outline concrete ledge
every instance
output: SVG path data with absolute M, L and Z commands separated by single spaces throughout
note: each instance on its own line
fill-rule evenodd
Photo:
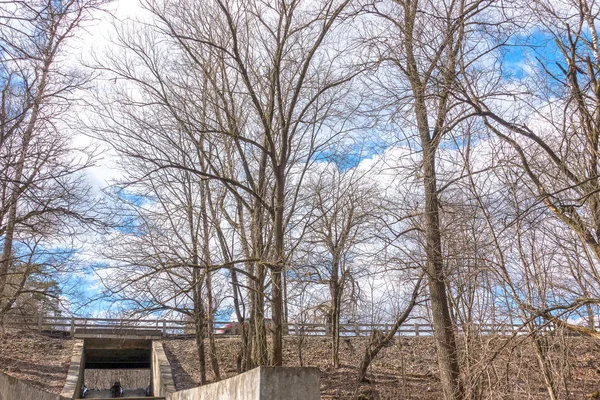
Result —
M 27 384 L 13 377 L 0 372 L 0 400 L 59 400 L 59 395 L 48 393 Z
M 75 338 L 84 339 L 96 338 L 132 340 L 138 339 L 155 340 L 162 338 L 162 333 L 160 330 L 148 329 L 130 329 L 118 327 L 113 328 L 76 328 L 74 335 Z
M 78 399 L 80 396 L 85 367 L 84 350 L 84 340 L 75 340 L 73 347 L 71 362 L 68 372 L 66 382 L 60 395 L 60 399 L 63 400 Z
M 153 341 L 152 344 L 151 377 L 152 395 L 159 397 L 166 397 L 170 394 L 175 392 L 176 390 L 172 375 L 171 367 L 164 351 L 162 343 L 158 341 Z
M 293 400 L 320 400 L 319 369 L 314 367 L 302 368 L 268 367 L 262 366 L 242 374 L 211 384 L 173 393 L 168 396 L 168 400 Z

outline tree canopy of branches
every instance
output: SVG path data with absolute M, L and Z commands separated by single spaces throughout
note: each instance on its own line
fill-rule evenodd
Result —
M 445 399 L 492 398 L 505 382 L 493 368 L 499 353 L 484 337 L 517 326 L 526 333 L 550 399 L 568 392 L 564 372 L 557 371 L 544 329 L 567 330 L 599 340 L 600 192 L 598 145 L 600 134 L 600 48 L 597 29 L 600 7 L 593 1 L 391 0 L 139 0 L 139 15 L 119 20 L 119 2 L 114 15 L 95 12 L 106 2 L 99 0 L 0 1 L 0 318 L 12 311 L 54 307 L 65 295 L 65 272 L 76 273 L 75 237 L 85 237 L 93 227 L 114 223 L 94 255 L 102 259 L 95 271 L 105 290 L 96 297 L 117 301 L 124 313 L 146 316 L 161 315 L 184 319 L 196 337 L 201 384 L 223 375 L 216 354 L 215 329 L 239 331 L 238 372 L 262 365 L 284 366 L 284 337 L 294 323 L 322 324 L 330 340 L 332 368 L 341 368 L 340 345 L 346 324 L 375 326 L 358 367 L 357 385 L 365 382 L 372 362 L 410 320 L 432 325 L 441 385 Z M 113 158 L 118 176 L 104 190 L 104 202 L 97 202 L 85 174 L 95 160 L 92 148 L 74 146 L 79 131 Z M 88 22 L 96 19 L 109 26 L 108 51 L 98 50 L 77 67 L 74 43 Z M 220 318 L 231 319 L 229 327 L 214 326 Z M 40 294 L 56 301 L 38 304 Z M 386 323 L 392 328 L 382 333 L 377 323 Z

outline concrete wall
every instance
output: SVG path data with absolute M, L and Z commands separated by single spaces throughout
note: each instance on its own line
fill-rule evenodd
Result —
M 279 399 L 294 400 L 299 400 L 303 399 L 312 400 L 320 400 L 320 385 L 319 381 L 320 373 L 318 368 L 312 367 L 296 367 L 292 368 L 270 367 L 261 367 L 260 388 L 260 400 L 275 400 Z
M 13 377 L 0 372 L 0 400 L 59 400 L 59 395 L 45 392 L 19 380 Z
M 75 340 L 73 347 L 72 357 L 65 384 L 60 395 L 60 400 L 80 399 L 81 387 L 83 382 L 85 367 L 84 340 Z
M 151 373 L 150 369 L 144 369 L 140 370 L 134 369 L 120 369 L 115 370 L 111 369 L 86 369 L 85 372 L 84 382 L 88 389 L 95 389 L 110 388 L 115 381 L 119 381 L 124 389 L 146 389 L 151 381 L 150 375 Z
M 157 341 L 152 341 L 151 375 L 153 396 L 160 397 L 165 397 L 170 393 L 172 393 L 176 391 L 172 375 L 171 368 L 165 353 L 161 342 Z
M 260 395 L 260 367 L 244 373 L 215 383 L 173 393 L 168 400 L 220 400 L 249 399 L 247 400 L 259 399 Z M 280 398 L 288 400 L 285 396 Z
M 173 393 L 167 398 L 171 400 L 282 400 L 320 400 L 319 370 L 315 368 L 287 368 L 259 367 L 250 371 L 222 381 L 211 384 Z

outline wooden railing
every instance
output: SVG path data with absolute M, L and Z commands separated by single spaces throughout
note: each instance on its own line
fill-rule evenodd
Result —
M 165 319 L 123 319 L 68 317 L 36 316 L 16 316 L 5 319 L 5 325 L 17 328 L 41 331 L 51 331 L 66 332 L 73 335 L 76 330 L 89 328 L 93 329 L 160 330 L 163 336 L 167 336 L 193 334 L 195 330 L 194 323 L 185 321 Z M 287 335 L 326 336 L 331 335 L 331 325 L 322 323 L 290 323 L 284 325 L 284 331 Z M 340 327 L 340 336 L 369 336 L 373 330 L 377 329 L 386 334 L 392 329 L 393 324 L 343 323 Z M 512 334 L 522 329 L 522 325 L 514 324 L 471 324 L 469 328 L 476 332 L 486 334 Z M 433 334 L 433 329 L 431 325 L 426 323 L 413 323 L 403 325 L 397 330 L 396 336 L 425 336 Z M 214 321 L 212 328 L 217 335 L 240 335 L 242 325 L 236 322 L 220 321 Z M 465 327 L 458 327 L 457 334 L 466 331 Z M 271 323 L 267 320 L 267 329 Z

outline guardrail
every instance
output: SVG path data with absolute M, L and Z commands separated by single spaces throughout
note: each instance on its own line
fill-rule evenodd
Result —
M 160 330 L 163 336 L 172 336 L 194 334 L 195 326 L 193 322 L 168 319 L 122 319 L 42 316 L 16 316 L 5 319 L 5 325 L 25 329 L 30 329 L 40 331 L 60 331 L 69 333 L 73 335 L 77 329 L 91 328 L 95 329 Z M 286 335 L 307 336 L 330 336 L 332 328 L 330 324 L 320 323 L 290 323 L 284 325 L 284 331 Z M 340 336 L 369 336 L 375 328 L 387 334 L 392 328 L 394 324 L 345 323 L 340 325 Z M 518 324 L 470 324 L 469 328 L 476 332 L 486 334 L 511 334 L 523 328 Z M 426 323 L 403 324 L 397 331 L 396 336 L 427 336 L 433 334 L 433 327 Z M 241 331 L 241 324 L 237 322 L 221 321 L 214 321 L 212 328 L 217 335 L 239 335 Z M 467 327 L 458 327 L 457 332 L 464 332 Z M 271 328 L 268 320 L 266 328 Z M 548 331 L 553 329 L 546 327 Z

